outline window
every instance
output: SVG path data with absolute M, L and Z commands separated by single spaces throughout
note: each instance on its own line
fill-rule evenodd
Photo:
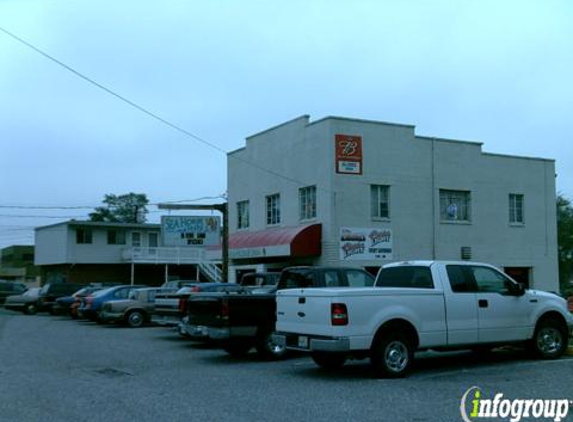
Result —
M 411 288 L 434 288 L 431 272 L 429 267 L 421 266 L 401 266 L 399 267 L 395 267 L 385 268 L 381 270 L 376 280 L 376 287 L 388 287 Z
M 338 271 L 334 270 L 328 270 L 324 272 L 325 287 L 340 287 L 341 285 L 340 281 L 339 280 L 339 276 Z
M 237 203 L 237 229 L 245 229 L 249 227 L 249 201 L 241 201 Z
M 521 194 L 509 194 L 509 222 L 512 224 L 524 224 L 524 211 L 523 213 L 524 196 Z
M 353 270 L 349 270 L 346 274 L 347 279 L 348 283 L 348 286 L 353 287 L 369 287 L 373 286 L 374 282 L 374 277 L 367 273 L 363 271 Z
M 467 276 L 463 266 L 453 265 L 448 265 L 446 268 L 451 288 L 454 293 L 471 293 L 476 292 L 471 281 Z
M 107 243 L 111 245 L 121 245 L 126 244 L 126 239 L 125 232 L 117 230 L 108 230 L 107 233 Z
M 500 273 L 488 267 L 470 267 L 471 271 L 476 283 L 478 292 L 486 293 L 490 293 L 511 294 L 511 283 L 508 278 L 507 278 Z
M 148 236 L 148 247 L 151 248 L 157 248 L 158 246 L 158 234 L 156 233 L 149 233 Z M 156 251 L 154 250 L 152 251 L 150 251 L 150 253 L 154 253 Z
M 440 190 L 440 215 L 441 221 L 456 221 L 471 222 L 471 196 L 469 191 Z
M 280 224 L 280 194 L 275 194 L 266 197 L 266 203 L 267 225 L 271 225 Z
M 92 242 L 92 231 L 89 229 L 76 229 L 76 243 L 79 244 L 91 244 Z
M 299 188 L 299 194 L 300 220 L 307 220 L 311 219 L 316 218 L 316 186 L 307 186 L 309 187 Z
M 381 185 L 371 185 L 371 217 L 374 219 L 389 219 L 389 186 Z
M 139 232 L 132 232 L 131 239 L 132 248 L 133 247 L 141 247 L 141 233 Z

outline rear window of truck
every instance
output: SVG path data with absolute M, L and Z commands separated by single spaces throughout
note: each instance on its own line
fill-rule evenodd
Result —
M 383 268 L 378 274 L 375 285 L 377 287 L 417 288 L 425 288 L 429 289 L 434 288 L 434 285 L 429 267 L 421 266 L 403 266 L 399 267 Z

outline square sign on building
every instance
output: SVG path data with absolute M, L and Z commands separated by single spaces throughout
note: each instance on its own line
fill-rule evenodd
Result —
M 161 227 L 164 246 L 214 246 L 221 243 L 220 232 L 221 222 L 219 217 L 207 216 L 162 216 L 161 221 Z

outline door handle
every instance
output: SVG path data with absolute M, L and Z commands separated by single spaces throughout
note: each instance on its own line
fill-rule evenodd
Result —
M 485 299 L 482 299 L 478 300 L 478 306 L 481 308 L 487 308 L 488 306 L 488 301 Z
M 306 298 L 304 297 L 299 297 L 298 299 L 298 303 L 301 304 L 305 304 L 306 302 Z

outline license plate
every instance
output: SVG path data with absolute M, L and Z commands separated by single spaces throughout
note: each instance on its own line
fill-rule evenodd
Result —
M 304 336 L 299 336 L 298 339 L 298 346 L 299 348 L 308 349 L 308 345 L 309 341 L 308 337 Z

